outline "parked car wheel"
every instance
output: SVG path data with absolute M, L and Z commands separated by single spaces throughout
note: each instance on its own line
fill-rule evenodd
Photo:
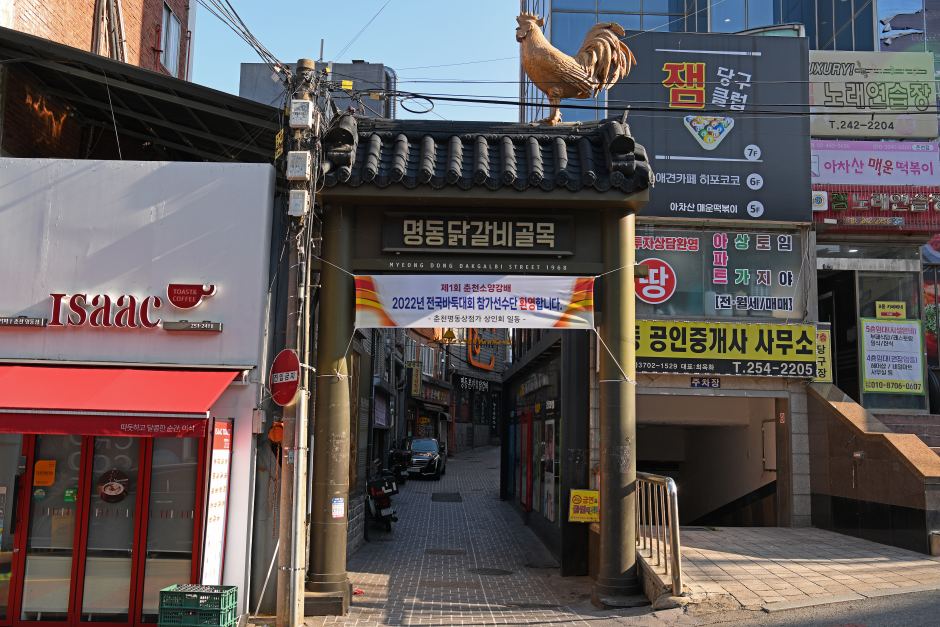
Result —
M 443 475 L 447 474 L 446 473 L 446 462 L 442 469 L 440 474 Z
M 442 473 L 441 469 L 437 469 L 439 470 L 436 470 L 433 476 L 433 477 L 435 481 L 439 481 L 441 479 Z

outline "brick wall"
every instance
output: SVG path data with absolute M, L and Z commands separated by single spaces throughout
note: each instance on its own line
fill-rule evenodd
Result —
M 22 158 L 75 158 L 79 156 L 79 149 L 82 133 L 81 129 L 64 111 L 9 71 L 3 71 L 0 86 L 3 90 L 2 125 L 2 136 L 0 146 L 4 155 Z
M 87 51 L 91 51 L 94 18 L 95 0 L 16 0 L 11 23 L 13 29 Z M 128 63 L 165 73 L 169 73 L 158 66 L 156 49 L 161 48 L 158 37 L 162 22 L 164 0 L 121 0 Z M 165 0 L 167 4 L 181 22 L 180 45 L 180 54 L 176 62 L 178 66 L 177 77 L 184 78 L 188 45 L 187 31 L 189 18 L 189 5 L 197 0 Z
M 364 542 L 364 535 L 365 515 L 366 499 L 365 494 L 357 497 L 350 495 L 349 499 L 347 515 L 347 561 L 360 549 Z

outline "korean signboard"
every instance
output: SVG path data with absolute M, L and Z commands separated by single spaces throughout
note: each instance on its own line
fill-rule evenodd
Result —
M 748 232 L 712 229 L 664 229 L 653 226 L 642 226 L 636 231 L 636 262 L 649 267 L 648 276 L 635 278 L 638 315 L 714 317 L 780 317 L 798 321 L 803 319 L 804 286 L 801 276 L 802 244 L 799 232 Z
M 863 392 L 867 393 L 924 394 L 923 375 L 921 322 L 917 320 L 888 321 L 883 319 L 861 319 L 862 328 L 863 370 Z
M 932 54 L 922 52 L 898 53 L 809 51 L 810 94 L 812 135 L 816 137 L 856 137 L 910 139 L 920 138 L 929 139 L 939 136 L 935 104 L 934 66 Z
M 599 507 L 599 491 L 571 489 L 570 493 L 569 514 L 568 522 L 599 522 L 600 518 Z
M 815 329 L 812 325 L 784 325 L 662 321 L 637 321 L 636 330 L 636 372 L 687 374 L 773 376 L 813 378 L 816 372 Z
M 656 190 L 641 214 L 645 217 L 671 217 L 798 222 L 811 222 L 809 181 L 789 173 L 795 164 L 808 162 L 809 123 L 805 116 L 768 114 L 800 111 L 808 100 L 807 47 L 805 38 L 759 37 L 733 35 L 628 31 L 625 38 L 639 61 L 627 79 L 610 88 L 609 106 L 630 102 L 652 103 L 655 112 L 632 112 L 627 120 L 638 143 L 648 148 L 648 158 L 656 178 Z
M 816 329 L 816 345 L 815 349 L 816 357 L 816 373 L 815 382 L 826 383 L 833 383 L 832 371 L 831 348 L 832 343 L 831 326 L 826 324 Z
M 573 216 L 523 217 L 503 214 L 463 216 L 451 214 L 434 214 L 389 212 L 384 215 L 383 242 L 383 252 L 422 252 L 466 254 L 553 255 L 573 255 Z
M 822 185 L 827 195 L 826 206 L 814 211 L 814 222 L 834 221 L 839 226 L 831 227 L 832 231 L 862 231 L 875 229 L 884 231 L 935 232 L 940 228 L 940 186 L 871 186 L 863 187 L 851 185 Z
M 205 585 L 221 585 L 227 517 L 228 494 L 232 443 L 232 431 L 233 421 L 229 419 L 215 419 L 213 430 L 212 451 L 204 541 L 204 547 L 201 583 Z
M 497 275 L 379 275 L 356 277 L 356 323 L 357 328 L 378 327 L 437 327 L 446 326 L 508 328 L 593 328 L 593 278 Z
M 812 145 L 812 180 L 814 184 L 889 185 L 940 185 L 940 163 L 938 159 L 938 145 L 933 143 L 857 141 L 813 140 Z

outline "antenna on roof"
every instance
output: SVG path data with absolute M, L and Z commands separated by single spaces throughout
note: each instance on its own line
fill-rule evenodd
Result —
M 321 38 L 320 53 L 319 62 L 323 62 L 324 46 L 324 39 Z

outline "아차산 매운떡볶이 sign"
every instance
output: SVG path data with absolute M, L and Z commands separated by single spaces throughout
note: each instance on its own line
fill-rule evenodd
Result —
M 570 328 L 590 329 L 594 327 L 593 294 L 594 279 L 590 277 L 562 277 L 501 275 L 378 275 L 374 276 L 356 276 L 356 327 L 431 327 L 454 326 L 469 328 Z
M 782 376 L 786 377 L 813 378 L 816 372 L 815 327 L 811 325 L 753 324 L 640 320 L 636 324 L 636 372 L 715 375 Z
M 866 141 L 815 140 L 811 142 L 812 157 L 811 170 L 813 184 L 872 185 L 902 185 L 931 186 L 940 185 L 940 164 L 938 160 L 938 145 L 927 142 L 888 142 Z
M 795 222 L 811 222 L 811 192 L 809 178 L 794 173 L 800 163 L 809 161 L 809 122 L 804 113 L 808 95 L 808 51 L 806 38 L 774 37 L 646 31 L 628 31 L 625 37 L 638 62 L 627 79 L 620 81 L 608 91 L 607 116 L 619 115 L 624 106 L 633 107 L 626 120 L 637 143 L 644 147 L 657 184 L 641 214 L 645 217 Z

